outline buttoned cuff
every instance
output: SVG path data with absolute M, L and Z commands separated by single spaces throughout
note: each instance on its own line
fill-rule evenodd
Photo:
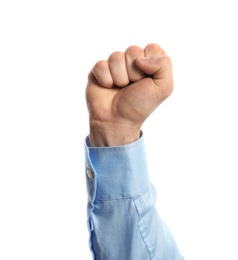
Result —
M 89 147 L 89 139 L 86 137 L 85 146 L 85 157 L 86 175 L 88 195 L 91 202 L 98 200 L 109 200 L 133 197 L 140 195 L 149 187 L 149 178 L 144 142 L 144 136 L 142 135 L 138 140 L 130 144 L 112 147 Z

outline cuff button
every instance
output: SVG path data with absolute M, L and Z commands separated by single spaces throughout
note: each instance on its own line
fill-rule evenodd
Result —
M 93 180 L 94 179 L 94 175 L 92 171 L 91 170 L 87 170 L 87 174 L 90 180 L 91 178 Z

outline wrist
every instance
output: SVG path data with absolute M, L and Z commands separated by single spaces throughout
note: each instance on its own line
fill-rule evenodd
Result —
M 123 124 L 123 126 L 113 123 L 103 124 L 99 126 L 99 124 L 94 124 L 90 123 L 90 135 L 89 133 L 90 146 L 97 147 L 116 146 L 125 145 L 133 142 L 139 139 L 141 134 L 140 129 L 140 127 L 131 126 L 127 126 Z

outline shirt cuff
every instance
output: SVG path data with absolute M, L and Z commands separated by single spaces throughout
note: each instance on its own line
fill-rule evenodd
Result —
M 142 135 L 138 140 L 130 144 L 120 146 L 108 147 L 89 147 L 89 138 L 86 138 L 85 145 L 85 159 L 87 187 L 89 198 L 92 202 L 96 200 L 109 200 L 133 197 L 140 195 L 149 187 L 149 177 L 146 156 L 144 142 L 144 136 Z

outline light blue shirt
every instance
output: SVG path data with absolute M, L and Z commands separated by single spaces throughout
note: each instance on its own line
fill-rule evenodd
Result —
M 156 191 L 153 185 L 150 183 L 144 144 L 143 134 L 140 139 L 130 144 L 121 146 L 111 147 L 89 147 L 89 139 L 86 139 L 85 146 L 86 179 L 87 183 L 88 199 L 88 216 L 89 244 L 94 260 L 180 260 L 184 259 L 181 255 L 174 239 L 168 228 L 157 212 L 155 207 L 156 197 Z

